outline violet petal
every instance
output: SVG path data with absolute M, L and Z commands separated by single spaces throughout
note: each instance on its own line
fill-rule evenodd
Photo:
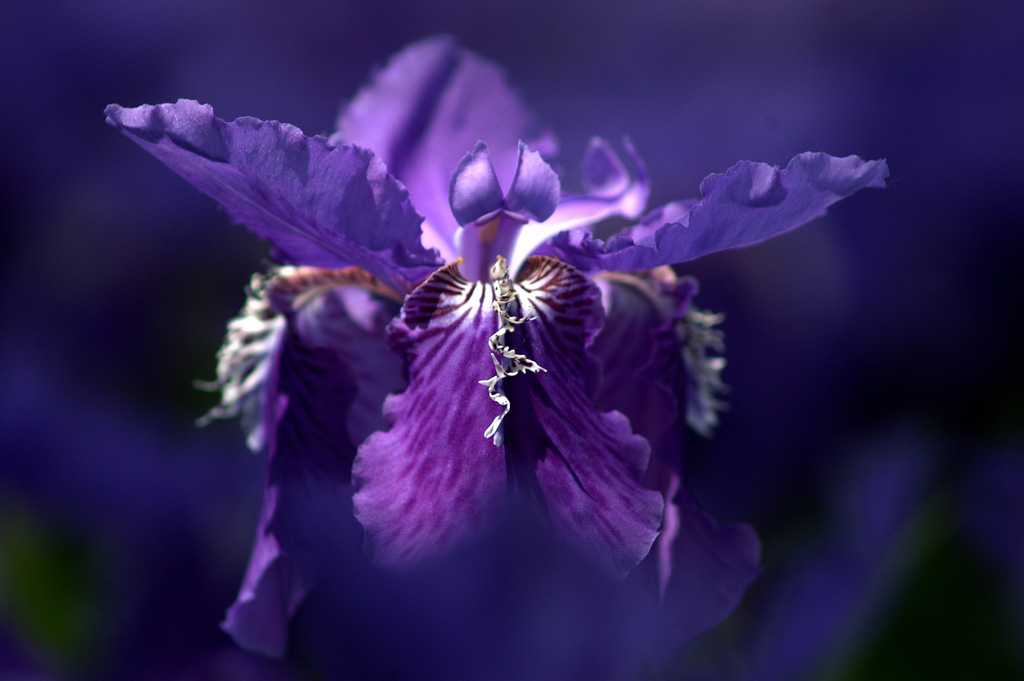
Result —
M 678 513 L 678 526 L 672 548 L 672 571 L 664 594 L 663 611 L 676 629 L 680 640 L 687 640 L 713 627 L 733 612 L 751 584 L 760 573 L 761 544 L 753 528 L 743 523 L 720 524 L 698 507 L 686 489 L 682 486 L 672 505 Z
M 503 425 L 504 444 L 497 446 L 484 434 L 500 410 L 478 382 L 496 373 L 487 344 L 498 325 L 493 308 L 494 292 L 489 285 L 465 281 L 454 264 L 440 270 L 407 298 L 401 317 L 392 324 L 392 344 L 408 358 L 410 385 L 404 393 L 388 398 L 384 411 L 393 424 L 391 431 L 375 433 L 360 448 L 353 470 L 356 515 L 366 530 L 368 546 L 377 561 L 396 566 L 415 564 L 480 532 L 492 519 L 510 488 L 538 503 L 554 527 L 606 571 L 621 578 L 647 554 L 660 526 L 663 501 L 661 494 L 643 488 L 640 482 L 648 461 L 649 447 L 643 438 L 633 434 L 626 418 L 617 413 L 601 413 L 593 407 L 587 390 L 596 365 L 585 349 L 602 321 L 598 289 L 576 270 L 550 258 L 535 258 L 514 289 L 528 319 L 505 338 L 519 351 L 548 369 L 546 373 L 509 375 L 500 384 L 512 405 Z
M 491 62 L 458 47 L 449 36 L 437 36 L 412 44 L 394 57 L 340 114 L 334 139 L 372 149 L 387 164 L 389 171 L 406 185 L 418 210 L 425 216 L 424 245 L 440 248 L 445 261 L 455 260 L 454 236 L 457 226 L 446 201 L 450 175 L 463 155 L 480 139 L 488 143 L 502 186 L 510 186 L 519 140 L 524 140 L 549 159 L 558 151 L 552 135 L 538 128 L 516 92 L 507 85 L 502 70 Z
M 112 104 L 106 108 L 107 121 L 205 193 L 221 203 L 233 219 L 274 244 L 279 254 L 290 263 L 322 267 L 358 265 L 397 291 L 405 292 L 440 264 L 437 254 L 424 249 L 420 242 L 420 218 L 410 202 L 407 193 L 371 152 L 354 146 L 334 146 L 323 137 L 305 137 L 295 126 L 243 117 L 229 123 L 215 117 L 212 107 L 189 100 L 180 100 L 176 103 L 127 109 Z
M 621 161 L 606 141 L 600 138 L 593 138 L 586 151 L 583 162 L 584 184 L 589 193 L 576 196 L 564 194 L 556 211 L 545 223 L 549 236 L 561 231 L 592 225 L 613 215 L 636 219 L 644 211 L 650 190 L 650 183 L 645 166 L 630 142 L 625 139 L 624 147 L 636 170 L 635 177 L 630 175 Z
M 270 404 L 276 405 L 268 430 L 268 473 L 260 521 L 247 573 L 237 599 L 222 625 L 241 647 L 271 656 L 283 655 L 286 644 L 287 622 L 316 578 L 316 561 L 311 558 L 314 547 L 305 546 L 303 524 L 309 521 L 324 522 L 327 517 L 344 517 L 351 460 L 355 449 L 338 414 L 344 414 L 354 397 L 357 389 L 349 371 L 328 351 L 306 347 L 293 332 L 281 348 L 279 365 L 267 388 Z M 310 513 L 310 506 L 326 506 L 327 513 Z
M 603 293 L 602 298 L 606 316 L 605 322 L 590 351 L 601 361 L 601 382 L 595 394 L 595 402 L 600 408 L 620 410 L 629 418 L 633 428 L 653 445 L 662 434 L 682 417 L 681 408 L 684 398 L 686 380 L 681 348 L 673 324 L 685 314 L 691 296 L 696 290 L 696 281 L 689 278 L 679 279 L 670 271 L 661 269 L 627 275 L 615 275 L 595 280 Z
M 513 272 L 545 242 L 561 232 L 585 227 L 614 216 L 637 218 L 645 209 L 650 188 L 645 166 L 627 139 L 624 144 L 627 152 L 636 168 L 636 176 L 632 177 L 606 141 L 595 137 L 588 147 L 583 163 L 585 187 L 595 192 L 582 195 L 572 195 L 561 191 L 558 204 L 554 212 L 542 223 L 534 223 L 525 227 L 518 237 L 511 259 Z
M 656 229 L 626 230 L 605 243 L 588 233 L 562 233 L 553 238 L 551 244 L 564 260 L 581 269 L 627 271 L 680 263 L 720 250 L 751 245 L 795 228 L 824 213 L 828 206 L 866 187 L 884 187 L 888 169 L 884 160 L 865 161 L 855 156 L 837 158 L 821 153 L 808 153 L 795 156 L 784 170 L 762 163 L 740 162 L 723 174 L 709 175 L 701 185 L 701 200 L 685 215 Z
M 451 177 L 448 189 L 448 194 L 451 211 L 459 225 L 465 225 L 474 221 L 501 208 L 503 193 L 499 183 L 486 146 L 482 141 L 477 141 L 472 150 L 463 156 Z
M 391 343 L 409 362 L 409 387 L 405 392 L 388 397 L 383 411 L 393 425 L 389 431 L 373 433 L 360 447 L 353 468 L 355 514 L 366 531 L 366 543 L 374 560 L 384 565 L 403 566 L 418 563 L 480 532 L 491 520 L 506 492 L 505 452 L 483 434 L 500 410 L 478 382 L 494 373 L 487 340 L 497 327 L 489 284 L 471 283 L 460 277 L 457 263 L 440 269 L 406 298 L 401 315 L 390 328 Z
M 255 542 L 242 586 L 235 601 L 228 609 L 221 627 L 243 649 L 274 658 L 283 658 L 287 648 L 289 620 L 307 593 L 312 583 L 309 566 L 303 566 L 282 549 L 276 536 L 269 528 L 277 510 L 278 487 L 268 487 L 265 494 Z
M 381 410 L 381 386 L 400 386 L 400 365 L 384 342 L 382 331 L 388 317 L 380 302 L 353 295 L 353 287 L 363 292 L 380 284 L 358 270 L 329 271 L 312 268 L 283 268 L 254 294 L 265 299 L 288 323 L 263 377 L 263 431 L 268 451 L 268 475 L 259 525 L 245 580 L 222 625 L 241 647 L 270 656 L 282 657 L 287 641 L 288 621 L 317 578 L 319 547 L 309 537 L 317 526 L 353 524 L 348 500 L 350 471 L 355 450 L 349 423 L 365 430 L 377 422 L 366 422 L 361 413 Z M 364 403 L 358 412 L 353 406 Z
M 686 427 L 684 407 L 693 388 L 676 325 L 685 318 L 698 285 L 693 279 L 676 277 L 667 267 L 638 273 L 606 275 L 597 281 L 603 292 L 607 319 L 594 344 L 595 355 L 602 359 L 603 382 L 596 395 L 599 406 L 620 409 L 651 443 L 653 456 L 643 482 L 648 488 L 660 491 L 668 501 L 664 524 L 644 566 L 655 579 L 663 602 L 662 611 L 670 629 L 684 641 L 719 623 L 735 609 L 750 583 L 759 573 L 760 544 L 752 528 L 745 525 L 719 525 L 693 501 L 682 480 Z
M 599 137 L 594 137 L 590 141 L 585 152 L 582 166 L 584 187 L 588 194 L 603 197 L 612 197 L 622 195 L 629 187 L 631 177 L 625 166 L 612 149 L 608 142 Z
M 405 388 L 402 360 L 387 344 L 385 334 L 386 326 L 401 308 L 398 301 L 369 276 L 356 270 L 328 271 L 299 267 L 286 289 L 282 282 L 272 288 L 271 294 L 277 307 L 287 309 L 292 316 L 292 325 L 309 346 L 331 349 L 340 361 L 347 366 L 357 386 L 357 394 L 348 411 L 345 423 L 349 439 L 354 443 L 360 443 L 373 432 L 386 427 L 382 406 L 386 395 Z M 338 418 L 341 414 L 333 414 L 330 418 Z
M 623 577 L 648 554 L 660 526 L 664 504 L 661 494 L 642 487 L 640 480 L 648 463 L 650 449 L 646 439 L 634 434 L 626 417 L 617 412 L 600 412 L 593 405 L 589 392 L 598 366 L 587 350 L 604 317 L 597 287 L 575 269 L 551 258 L 533 257 L 516 288 L 524 307 L 534 318 L 518 327 L 516 349 L 547 369 L 546 373 L 512 377 L 505 387 L 513 407 L 505 422 L 506 452 L 518 486 L 539 496 L 554 527 L 614 576 Z
M 524 216 L 535 222 L 543 222 L 550 217 L 558 205 L 560 194 L 560 181 L 554 170 L 543 160 L 538 152 L 530 151 L 525 143 L 519 142 L 519 156 L 514 177 L 510 188 L 504 200 L 504 206 L 508 211 Z

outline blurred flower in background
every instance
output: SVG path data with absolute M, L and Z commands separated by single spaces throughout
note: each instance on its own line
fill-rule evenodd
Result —
M 539 118 L 559 132 L 563 159 L 580 158 L 592 133 L 614 140 L 629 132 L 653 179 L 651 205 L 690 195 L 706 172 L 749 158 L 780 164 L 804 149 L 887 158 L 895 173 L 888 190 L 838 204 L 817 225 L 756 248 L 707 256 L 679 272 L 701 279 L 701 307 L 727 311 L 729 409 L 714 439 L 691 438 L 686 475 L 696 500 L 719 520 L 750 522 L 762 535 L 764 572 L 734 616 L 661 665 L 678 678 L 907 678 L 1020 677 L 1012 551 L 1019 485 L 1010 474 L 1021 453 L 1020 275 L 1022 210 L 1017 186 L 1023 142 L 1016 123 L 1024 117 L 1020 3 L 794 2 L 753 2 L 482 6 L 463 2 L 370 4 L 332 3 L 19 4 L 0 10 L 0 66 L 6 83 L 3 134 L 2 403 L 0 463 L 0 670 L 54 678 L 309 678 L 316 658 L 328 678 L 366 678 L 391 664 L 414 678 L 471 676 L 488 665 L 539 678 L 581 678 L 595 669 L 633 673 L 651 635 L 650 621 L 609 618 L 631 589 L 601 599 L 563 562 L 521 565 L 516 541 L 544 542 L 543 527 L 486 539 L 493 564 L 436 580 L 492 577 L 461 604 L 435 601 L 445 591 L 390 584 L 376 595 L 351 591 L 341 573 L 296 613 L 289 660 L 273 663 L 237 650 L 216 625 L 236 594 L 258 516 L 263 462 L 245 454 L 233 424 L 215 424 L 197 434 L 190 424 L 212 405 L 191 380 L 210 377 L 224 322 L 242 306 L 246 281 L 265 248 L 231 228 L 204 197 L 112 135 L 96 114 L 110 101 L 155 103 L 185 96 L 212 103 L 225 120 L 244 115 L 292 122 L 308 133 L 330 131 L 339 96 L 356 91 L 370 66 L 425 35 L 443 32 L 501 64 Z M 355 614 L 338 633 L 316 626 L 340 602 Z M 448 624 L 470 635 L 462 645 L 443 634 Z M 581 186 L 572 162 L 563 168 L 568 186 Z M 816 603 L 834 604 L 826 627 Z

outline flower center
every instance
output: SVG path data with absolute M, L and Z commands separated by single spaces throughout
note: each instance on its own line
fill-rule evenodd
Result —
M 537 372 L 547 372 L 544 368 L 524 355 L 515 352 L 506 342 L 505 335 L 514 331 L 516 326 L 534 318 L 527 315 L 520 317 L 513 316 L 509 309 L 518 297 L 511 279 L 507 262 L 503 256 L 497 255 L 494 263 L 489 269 L 489 276 L 493 286 L 494 298 L 493 307 L 499 318 L 499 328 L 489 339 L 488 343 L 491 350 L 496 375 L 478 382 L 488 388 L 490 398 L 502 407 L 502 412 L 494 419 L 485 432 L 485 437 L 492 438 L 495 446 L 500 446 L 503 441 L 502 422 L 510 410 L 510 402 L 499 383 L 506 377 L 514 376 L 524 371 Z
M 492 265 L 498 257 L 506 259 L 512 256 L 520 231 L 529 220 L 503 210 L 499 210 L 459 229 L 456 235 L 456 244 L 458 253 L 464 260 L 460 267 L 460 273 L 470 281 L 493 281 Z

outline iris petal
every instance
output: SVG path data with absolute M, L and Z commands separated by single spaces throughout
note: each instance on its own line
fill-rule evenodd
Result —
M 661 494 L 643 488 L 640 481 L 648 463 L 650 449 L 646 439 L 634 434 L 627 419 L 619 412 L 604 413 L 595 408 L 590 397 L 591 384 L 596 378 L 597 365 L 587 350 L 603 319 L 599 290 L 578 271 L 551 258 L 532 257 L 517 287 L 525 309 L 536 318 L 518 328 L 516 349 L 546 368 L 546 374 L 527 374 L 505 386 L 513 407 L 505 424 L 506 451 L 516 484 L 529 494 L 537 494 L 554 526 L 613 576 L 623 577 L 648 553 L 660 526 L 664 504 Z
M 313 549 L 301 539 L 309 532 L 302 526 L 312 519 L 319 524 L 329 517 L 344 518 L 350 462 L 355 450 L 344 427 L 344 421 L 334 414 L 344 414 L 356 394 L 356 385 L 349 371 L 329 352 L 305 346 L 297 335 L 291 333 L 281 349 L 276 374 L 267 388 L 275 408 L 270 429 L 267 486 L 249 568 L 235 604 L 229 610 L 223 626 L 242 647 L 276 657 L 283 654 L 286 642 L 286 623 L 314 581 L 317 568 Z M 330 514 L 311 514 L 310 507 L 326 505 Z M 313 378 L 315 385 L 305 385 Z
M 357 395 L 349 408 L 344 422 L 351 442 L 358 443 L 386 424 L 381 411 L 386 395 L 406 387 L 401 359 L 387 346 L 384 336 L 385 327 L 400 309 L 400 301 L 395 294 L 366 273 L 354 268 L 330 271 L 313 268 L 296 268 L 288 278 L 276 281 L 269 291 L 276 308 L 289 311 L 293 328 L 311 346 L 328 348 L 349 368 L 357 387 Z M 330 417 L 337 419 L 342 415 L 338 413 Z
M 484 437 L 485 430 L 500 410 L 477 382 L 495 373 L 487 341 L 498 325 L 492 306 L 493 294 L 488 284 L 468 282 L 459 275 L 457 263 L 440 269 L 407 297 L 401 314 L 390 327 L 390 343 L 408 360 L 409 388 L 401 394 L 390 396 L 384 404 L 385 415 L 393 425 L 389 431 L 373 433 L 360 447 L 353 469 L 355 513 L 366 532 L 366 543 L 374 559 L 383 565 L 402 566 L 418 563 L 463 540 L 479 533 L 491 520 L 507 488 L 503 450 Z
M 648 438 L 652 446 L 652 459 L 643 481 L 646 487 L 660 491 L 668 501 L 664 525 L 649 557 L 639 569 L 653 578 L 664 601 L 663 612 L 673 630 L 685 641 L 723 620 L 734 609 L 759 571 L 760 545 L 753 528 L 742 524 L 720 525 L 697 505 L 682 481 L 688 415 L 681 408 L 693 398 L 694 382 L 691 365 L 683 360 L 688 338 L 677 335 L 676 328 L 693 310 L 689 303 L 697 288 L 694 279 L 676 277 L 668 267 L 639 273 L 600 275 L 608 319 L 594 344 L 595 354 L 601 359 L 604 379 L 597 393 L 598 404 L 623 410 L 637 430 Z
M 441 263 L 436 253 L 424 249 L 420 242 L 422 220 L 413 207 L 404 188 L 387 171 L 383 163 L 369 151 L 353 146 L 334 146 L 322 137 L 305 137 L 295 126 L 243 117 L 231 123 L 216 118 L 211 107 L 186 99 L 175 103 L 126 109 L 114 104 L 106 108 L 107 120 L 184 178 L 223 205 L 232 218 L 260 236 L 272 240 L 281 259 L 296 264 L 322 267 L 358 265 L 401 293 L 409 290 Z
M 612 197 L 621 195 L 629 188 L 630 180 L 629 172 L 607 142 L 599 137 L 594 137 L 590 141 L 585 152 L 582 166 L 584 186 L 588 194 L 604 197 Z
M 275 658 L 283 657 L 287 649 L 288 622 L 312 585 L 312 568 L 283 550 L 271 525 L 278 511 L 277 504 L 279 487 L 269 487 L 265 492 L 256 539 L 244 579 L 237 598 L 228 610 L 221 626 L 241 648 Z
M 451 177 L 448 193 L 451 210 L 459 225 L 465 225 L 500 209 L 503 196 L 502 190 L 500 186 L 486 146 L 482 141 L 477 141 L 472 150 L 463 156 Z
M 560 194 L 560 181 L 554 170 L 543 160 L 538 152 L 530 151 L 525 143 L 519 142 L 519 156 L 513 181 L 504 201 L 504 207 L 511 212 L 521 215 L 535 222 L 543 222 L 550 217 L 558 205 Z
M 804 153 L 793 158 L 785 170 L 762 163 L 740 162 L 723 174 L 709 175 L 701 185 L 701 201 L 674 221 L 665 223 L 653 230 L 649 220 L 638 231 L 626 230 L 605 243 L 586 232 L 562 233 L 552 238 L 551 245 L 564 260 L 583 270 L 630 271 L 680 263 L 720 250 L 751 245 L 795 228 L 824 213 L 828 206 L 866 187 L 884 187 L 888 169 L 884 160 L 865 161 L 855 156 L 837 158 L 821 153 Z
M 647 555 L 659 529 L 664 502 L 660 493 L 642 488 L 640 481 L 648 462 L 649 446 L 643 438 L 633 434 L 626 418 L 617 412 L 601 413 L 593 407 L 588 391 L 596 365 L 585 349 L 603 320 L 597 288 L 581 274 L 551 258 L 532 258 L 521 281 L 513 285 L 521 309 L 510 313 L 528 318 L 504 337 L 510 348 L 547 368 L 549 373 L 525 373 L 503 379 L 503 388 L 512 405 L 504 423 L 504 443 L 496 447 L 484 433 L 501 409 L 477 381 L 495 374 L 488 341 L 498 326 L 491 286 L 462 279 L 455 264 L 443 268 L 412 293 L 391 329 L 391 342 L 409 361 L 409 389 L 387 400 L 384 411 L 393 423 L 391 431 L 375 433 L 360 447 L 353 471 L 356 515 L 367 531 L 367 542 L 376 561 L 397 566 L 414 564 L 480 532 L 491 521 L 510 489 L 533 500 L 561 534 L 611 574 L 621 578 Z
M 594 138 L 588 147 L 583 164 L 585 186 L 589 193 L 582 195 L 561 194 L 557 207 L 543 223 L 530 224 L 519 234 L 510 261 L 514 270 L 518 267 L 545 242 L 561 232 L 585 227 L 614 216 L 633 218 L 640 216 L 645 209 L 650 187 L 645 167 L 630 143 L 625 140 L 625 148 L 636 169 L 636 175 L 632 177 L 608 143 L 599 138 Z
M 518 141 L 523 140 L 550 159 L 558 151 L 552 134 L 538 127 L 517 93 L 507 83 L 501 69 L 493 63 L 459 47 L 449 36 L 439 36 L 416 42 L 397 54 L 342 111 L 334 139 L 373 149 L 386 163 L 390 172 L 406 185 L 418 210 L 427 218 L 423 244 L 440 248 L 445 261 L 455 260 L 455 223 L 447 202 L 449 177 L 463 155 L 479 140 L 487 142 L 502 186 L 509 188 L 516 162 Z
M 602 290 L 606 320 L 591 350 L 602 363 L 601 381 L 595 394 L 595 403 L 604 409 L 616 409 L 627 415 L 635 430 L 653 443 L 682 417 L 680 397 L 684 391 L 685 379 L 680 348 L 674 330 L 674 318 L 685 313 L 690 297 L 696 290 L 696 281 L 688 278 L 679 279 L 667 268 L 632 274 L 608 274 L 597 277 L 597 283 Z
M 589 193 L 582 195 L 564 195 L 557 209 L 545 225 L 549 234 L 594 224 L 609 217 L 618 216 L 629 218 L 639 217 L 645 208 L 650 189 L 650 183 L 645 166 L 630 142 L 625 139 L 624 146 L 630 160 L 635 166 L 635 175 L 631 176 L 622 162 L 605 140 L 594 137 L 590 143 L 583 160 L 584 184 Z
M 392 390 L 401 386 L 400 365 L 383 340 L 383 327 L 389 317 L 386 299 L 367 300 L 348 289 L 384 291 L 381 284 L 358 270 L 329 271 L 306 268 L 284 268 L 251 295 L 269 305 L 285 324 L 272 351 L 264 357 L 260 384 L 251 387 L 261 393 L 263 438 L 268 452 L 268 472 L 260 519 L 247 573 L 235 603 L 229 609 L 222 627 L 244 648 L 272 656 L 283 656 L 287 639 L 287 622 L 317 578 L 320 547 L 312 538 L 323 526 L 334 532 L 357 534 L 348 501 L 350 469 L 356 451 L 349 425 L 364 429 L 377 425 L 375 421 L 365 422 L 365 414 L 379 413 L 383 389 Z M 250 300 L 245 310 L 266 310 Z
M 760 573 L 761 545 L 754 528 L 744 523 L 720 524 L 706 512 L 699 508 L 686 488 L 682 487 L 674 499 L 671 510 L 679 518 L 671 533 L 672 542 L 665 545 L 666 553 L 671 555 L 671 572 L 664 591 L 664 612 L 681 641 L 688 640 L 718 624 L 735 610 L 749 587 Z

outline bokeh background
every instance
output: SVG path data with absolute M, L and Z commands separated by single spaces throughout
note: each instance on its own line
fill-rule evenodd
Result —
M 750 522 L 762 536 L 764 571 L 733 618 L 665 661 L 659 673 L 640 663 L 634 678 L 841 680 L 1023 678 L 1024 666 L 1024 369 L 1021 349 L 1024 239 L 1024 3 L 939 0 L 663 0 L 651 2 L 372 2 L 200 0 L 6 3 L 0 11 L 0 211 L 0 679 L 332 679 L 310 659 L 299 626 L 290 659 L 278 663 L 240 652 L 216 626 L 240 583 L 258 511 L 264 461 L 246 451 L 236 423 L 193 424 L 216 400 L 192 387 L 194 378 L 210 379 L 225 323 L 241 306 L 249 273 L 266 266 L 266 246 L 227 220 L 212 202 L 103 123 L 103 106 L 199 99 L 228 121 L 243 114 L 293 123 L 309 134 L 329 132 L 338 108 L 388 56 L 413 40 L 442 31 L 500 64 L 539 118 L 559 135 L 568 187 L 577 186 L 579 160 L 589 136 L 631 137 L 651 172 L 654 204 L 696 194 L 701 179 L 744 158 L 781 164 L 805 149 L 888 159 L 893 175 L 885 191 L 866 191 L 835 206 L 825 218 L 767 244 L 707 257 L 682 268 L 702 281 L 697 305 L 727 313 L 729 409 L 714 439 L 693 438 L 687 479 L 699 502 L 721 520 Z

